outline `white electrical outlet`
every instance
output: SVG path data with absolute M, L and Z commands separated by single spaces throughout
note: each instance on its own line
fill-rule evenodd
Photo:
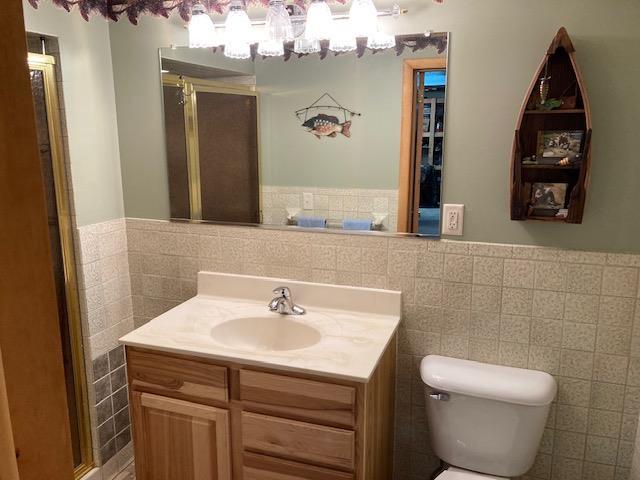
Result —
M 442 235 L 457 235 L 459 236 L 463 234 L 464 208 L 464 205 L 458 204 L 444 204 L 443 208 L 442 229 Z
M 314 206 L 314 202 L 313 193 L 304 192 L 302 195 L 303 195 L 303 208 L 306 210 L 313 210 Z

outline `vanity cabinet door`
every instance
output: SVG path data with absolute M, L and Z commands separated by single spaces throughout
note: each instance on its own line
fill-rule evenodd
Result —
M 231 480 L 229 412 L 226 410 L 146 393 L 132 392 L 132 408 L 137 480 Z

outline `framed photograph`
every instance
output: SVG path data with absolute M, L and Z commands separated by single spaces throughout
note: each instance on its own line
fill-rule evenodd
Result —
M 545 160 L 555 163 L 558 160 L 566 157 L 573 158 L 581 154 L 583 145 L 584 131 L 538 131 L 537 154 L 538 160 L 546 163 Z
M 568 184 L 564 183 L 533 183 L 531 187 L 531 207 L 537 209 L 555 209 L 553 210 L 563 209 L 565 205 Z

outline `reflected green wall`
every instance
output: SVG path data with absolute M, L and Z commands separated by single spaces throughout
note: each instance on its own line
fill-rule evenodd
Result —
M 308 186 L 334 188 L 398 189 L 402 79 L 403 58 L 390 51 L 382 54 L 366 55 L 359 59 L 353 54 L 321 59 L 317 56 L 291 60 L 285 63 L 281 58 L 256 61 L 256 78 L 260 99 L 262 184 L 278 186 Z M 340 134 L 334 138 L 317 138 L 302 127 L 294 112 L 311 104 L 326 92 L 330 94 L 344 107 L 359 112 L 363 115 L 345 118 L 352 122 L 350 139 Z M 310 110 L 307 118 L 323 113 L 337 116 L 341 122 L 346 121 L 341 111 Z M 430 48 L 419 53 L 424 57 L 436 57 L 435 49 Z M 320 104 L 331 105 L 332 101 L 325 97 Z

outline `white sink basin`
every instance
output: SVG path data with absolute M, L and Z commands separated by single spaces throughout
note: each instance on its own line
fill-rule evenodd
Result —
M 273 316 L 238 318 L 221 323 L 211 329 L 211 337 L 217 342 L 228 347 L 254 351 L 284 351 L 308 348 L 318 343 L 322 337 L 320 331 L 303 323 L 303 320 L 295 321 L 283 316 Z

